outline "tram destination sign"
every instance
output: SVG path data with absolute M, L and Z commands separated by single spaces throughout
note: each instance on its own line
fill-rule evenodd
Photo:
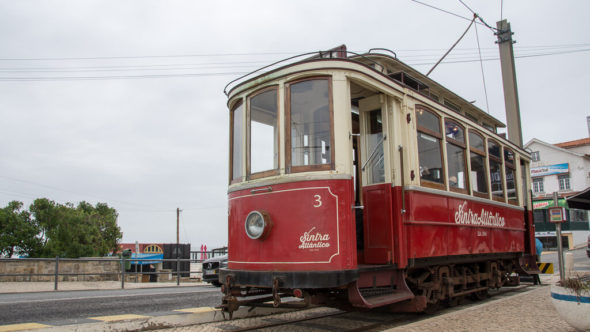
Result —
M 566 221 L 566 211 L 564 207 L 553 207 L 548 209 L 549 211 L 549 221 L 552 223 L 562 223 Z

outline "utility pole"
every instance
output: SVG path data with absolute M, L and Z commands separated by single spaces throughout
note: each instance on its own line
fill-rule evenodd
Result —
M 512 33 L 510 26 L 506 19 L 496 23 L 498 31 L 496 34 L 498 38 L 497 43 L 499 48 L 503 85 L 506 113 L 506 118 L 508 133 L 508 139 L 519 147 L 523 146 L 518 94 L 514 59 Z
M 178 207 L 176 211 L 177 212 L 176 235 L 176 256 L 177 262 L 176 266 L 177 278 L 177 286 L 179 285 L 180 281 L 180 275 L 179 246 L 179 216 L 181 211 Z
M 560 274 L 560 281 L 563 282 L 565 278 L 565 271 L 563 259 L 563 247 L 561 235 L 561 222 L 558 222 L 555 224 L 556 228 L 556 234 L 558 249 L 558 262 Z M 559 207 L 558 198 L 559 200 L 558 192 L 553 192 L 554 207 Z
M 177 259 L 179 254 L 179 252 L 178 254 L 179 244 L 179 219 L 180 211 L 181 211 L 178 207 L 176 211 L 177 216 L 176 231 L 176 245 Z

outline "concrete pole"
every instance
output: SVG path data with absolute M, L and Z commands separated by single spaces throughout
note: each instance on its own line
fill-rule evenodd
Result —
M 501 65 L 502 76 L 506 113 L 506 118 L 508 134 L 508 139 L 519 147 L 523 146 L 519 104 L 518 93 L 514 60 L 512 33 L 510 26 L 506 19 L 496 23 L 498 29 L 497 33 Z
M 562 283 L 565 279 L 565 271 L 563 257 L 563 248 L 561 236 L 561 222 L 557 222 L 559 223 L 556 223 L 556 233 L 558 249 L 558 260 L 560 275 L 560 280 Z M 554 204 L 555 207 L 558 207 L 558 192 L 554 192 L 553 194 Z

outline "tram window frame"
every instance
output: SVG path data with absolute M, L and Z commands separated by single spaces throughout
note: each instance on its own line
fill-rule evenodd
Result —
M 246 140 L 247 153 L 246 166 L 246 175 L 248 180 L 263 178 L 279 174 L 279 167 L 281 150 L 280 145 L 280 122 L 281 118 L 279 112 L 279 85 L 273 85 L 265 87 L 254 92 L 247 97 L 246 124 L 247 135 Z M 275 168 L 252 173 L 252 145 L 252 119 L 251 115 L 252 111 L 252 100 L 262 94 L 269 92 L 270 91 L 274 91 L 276 95 L 276 132 L 274 137 L 276 150 L 276 164 Z
M 508 203 L 515 205 L 518 205 L 518 199 L 519 187 L 518 180 L 516 172 L 516 156 L 515 152 L 511 149 L 505 147 L 503 148 L 504 162 L 504 174 L 506 181 L 506 186 L 505 190 Z M 513 175 L 514 191 L 514 195 L 515 196 L 511 197 L 509 191 L 510 190 L 508 185 L 509 181 L 508 176 L 510 170 Z M 512 162 L 509 162 L 509 156 L 510 152 L 512 155 Z
M 447 181 L 449 185 L 449 190 L 461 193 L 468 194 L 469 186 L 469 178 L 467 175 L 468 170 L 466 148 L 467 148 L 466 139 L 466 131 L 464 126 L 459 123 L 460 122 L 451 118 L 445 118 L 444 123 L 445 132 L 446 148 L 447 151 L 446 160 Z M 461 183 L 458 174 L 450 174 L 449 157 L 449 146 L 452 146 L 456 148 L 460 148 L 462 150 L 463 160 L 463 189 L 458 186 Z M 460 130 L 462 133 L 462 141 L 449 136 L 446 131 L 447 127 L 449 123 L 450 123 Z M 455 186 L 452 186 L 451 177 L 456 176 Z
M 334 126 L 333 85 L 331 76 L 311 76 L 285 82 L 285 137 L 285 154 L 286 174 L 294 173 L 318 171 L 327 171 L 335 169 L 335 149 Z M 326 80 L 328 83 L 328 97 L 330 129 L 330 163 L 322 164 L 298 165 L 292 165 L 292 137 L 291 108 L 291 89 L 293 85 L 307 81 L 313 81 L 316 80 Z
M 420 170 L 419 173 L 421 186 L 445 190 L 447 181 L 446 177 L 445 158 L 444 159 L 443 143 L 444 139 L 442 133 L 442 117 L 434 111 L 420 105 L 416 105 L 416 113 L 417 133 L 416 137 L 418 145 L 418 158 Z M 426 140 L 436 139 L 438 143 L 438 146 L 440 162 L 441 167 L 439 176 L 442 182 L 439 182 L 427 179 L 423 174 L 424 170 L 420 164 L 420 137 Z M 437 126 L 438 132 L 431 129 L 420 124 L 418 113 L 422 114 L 423 111 L 431 114 L 437 118 Z M 426 136 L 421 136 L 421 134 Z
M 469 178 L 470 178 L 471 191 L 473 195 L 482 198 L 489 198 L 489 192 L 488 179 L 489 175 L 486 154 L 487 156 L 487 150 L 485 137 L 477 131 L 471 128 L 468 130 L 469 146 L 469 152 L 470 174 Z M 482 172 L 484 177 L 483 182 L 485 186 L 486 192 L 479 191 L 474 189 L 473 185 L 478 183 L 477 176 L 475 182 L 471 177 L 474 171 L 473 166 L 473 155 L 481 158 L 481 165 L 483 168 Z M 472 139 L 472 135 L 475 136 L 481 140 L 484 150 L 481 150 L 473 146 Z
M 502 159 L 502 145 L 496 141 L 492 139 L 488 139 L 487 145 L 488 155 L 489 163 L 488 161 L 488 166 L 490 177 L 490 191 L 492 199 L 501 202 L 505 202 L 505 197 L 506 189 L 504 185 L 504 167 Z M 501 194 L 495 194 L 493 189 L 492 178 L 492 163 L 496 164 L 499 171 L 499 175 L 500 177 L 499 181 Z M 492 145 L 498 146 L 498 155 L 491 154 Z
M 229 140 L 230 144 L 230 161 L 229 180 L 230 184 L 238 183 L 243 181 L 244 175 L 244 158 L 245 154 L 244 147 L 245 132 L 244 123 L 244 119 L 246 115 L 243 100 L 240 99 L 231 109 L 230 114 L 230 136 Z M 239 108 L 242 112 L 241 121 L 241 133 L 239 143 L 239 145 L 241 152 L 238 159 L 239 161 L 239 165 L 235 165 L 236 160 L 235 155 L 236 150 L 235 147 L 236 143 L 235 138 L 235 113 Z M 239 166 L 239 172 L 236 177 L 235 168 Z

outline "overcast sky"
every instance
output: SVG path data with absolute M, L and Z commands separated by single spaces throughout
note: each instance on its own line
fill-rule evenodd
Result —
M 28 1 L 0 0 L 0 207 L 14 199 L 29 205 L 35 198 L 46 197 L 57 202 L 105 202 L 117 209 L 124 242 L 176 242 L 176 207 L 181 208 L 180 240 L 198 250 L 205 243 L 209 249 L 227 244 L 228 113 L 223 89 L 226 83 L 243 73 L 287 56 L 346 44 L 351 51 L 362 52 L 378 46 L 396 51 L 399 59 L 425 73 L 467 28 L 469 21 L 411 1 L 277 1 Z M 590 42 L 590 1 L 506 0 L 487 1 L 463 0 L 493 27 L 500 18 L 507 18 L 514 31 L 516 64 L 524 141 L 534 138 L 553 143 L 589 137 L 587 125 Z M 475 29 L 471 29 L 449 57 L 429 76 L 504 122 L 505 118 L 497 47 L 493 33 L 481 24 L 477 26 L 489 103 L 484 90 Z M 458 1 L 423 1 L 470 19 L 472 12 Z

